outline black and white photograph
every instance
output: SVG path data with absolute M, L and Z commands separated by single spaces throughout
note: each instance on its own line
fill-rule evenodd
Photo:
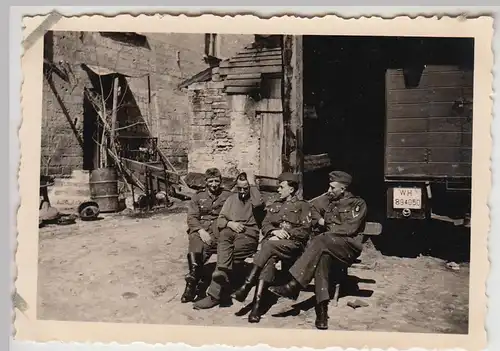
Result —
M 42 58 L 36 69 L 42 104 L 36 108 L 39 135 L 28 142 L 40 155 L 30 159 L 30 189 L 34 190 L 39 173 L 39 203 L 28 212 L 38 217 L 37 235 L 29 235 L 36 244 L 36 276 L 31 277 L 36 301 L 29 301 L 18 291 L 17 309 L 31 309 L 31 317 L 39 321 L 247 328 L 284 329 L 291 335 L 299 330 L 311 330 L 316 338 L 335 338 L 335 332 L 384 332 L 429 335 L 470 335 L 472 309 L 484 310 L 484 300 L 471 298 L 474 259 L 482 266 L 488 258 L 471 255 L 476 242 L 487 255 L 484 229 L 486 197 L 476 206 L 476 188 L 489 182 L 489 165 L 475 159 L 489 135 L 477 134 L 476 125 L 488 128 L 491 112 L 475 105 L 488 100 L 490 61 L 479 62 L 487 40 L 478 41 L 474 35 L 422 35 L 393 31 L 384 35 L 312 34 L 278 34 L 170 31 L 148 31 L 146 25 L 111 30 L 109 25 L 102 30 L 50 29 L 39 36 Z M 479 293 L 484 295 L 483 275 L 478 276 Z M 485 86 L 479 91 L 477 82 L 486 78 Z

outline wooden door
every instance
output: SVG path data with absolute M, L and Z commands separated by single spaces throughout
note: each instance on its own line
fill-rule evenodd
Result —
M 260 175 L 264 176 L 277 178 L 282 170 L 282 156 L 283 134 L 284 133 L 282 113 L 265 112 L 260 113 L 261 121 L 260 156 Z

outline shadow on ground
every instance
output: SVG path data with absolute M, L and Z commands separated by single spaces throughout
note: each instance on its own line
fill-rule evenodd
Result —
M 458 263 L 470 262 L 470 228 L 454 225 L 453 223 L 436 220 L 430 221 L 416 221 L 416 223 L 385 223 L 382 235 L 370 238 L 376 249 L 384 255 L 410 258 L 414 258 L 420 255 L 424 255 Z

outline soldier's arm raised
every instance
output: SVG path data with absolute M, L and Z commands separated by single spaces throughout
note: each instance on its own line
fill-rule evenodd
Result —
M 202 227 L 200 221 L 200 215 L 198 201 L 198 196 L 195 194 L 192 198 L 188 203 L 187 210 L 187 216 L 188 234 L 191 234 L 198 231 L 203 228 Z
M 336 234 L 349 236 L 357 233 L 361 230 L 361 225 L 365 222 L 367 213 L 367 207 L 366 202 L 362 199 L 357 199 L 357 201 L 353 202 L 351 206 L 351 210 L 347 214 L 347 220 L 343 221 L 340 225 L 336 226 L 334 232 Z

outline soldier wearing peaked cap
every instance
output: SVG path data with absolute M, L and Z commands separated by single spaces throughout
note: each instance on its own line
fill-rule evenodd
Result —
M 322 228 L 324 232 L 313 238 L 309 243 L 301 257 L 297 260 L 290 270 L 293 279 L 285 285 L 269 288 L 271 292 L 279 296 L 296 299 L 300 292 L 301 288 L 306 287 L 313 278 L 315 279 L 316 311 L 316 328 L 321 329 L 328 329 L 328 321 L 329 283 L 330 271 L 334 266 L 343 267 L 351 265 L 362 252 L 362 237 L 360 233 L 363 229 L 367 212 L 367 207 L 364 200 L 355 196 L 347 190 L 352 180 L 350 175 L 341 171 L 334 171 L 329 174 L 330 183 L 328 192 L 313 201 L 312 214 L 313 224 Z
M 219 234 L 217 223 L 217 219 L 224 203 L 232 193 L 221 186 L 222 178 L 220 171 L 216 168 L 208 168 L 205 173 L 205 188 L 194 194 L 188 205 L 187 221 L 189 241 L 187 258 L 189 272 L 185 275 L 186 287 L 180 301 L 184 303 L 194 301 L 198 293 L 198 285 L 201 278 L 201 272 L 205 263 L 217 250 L 217 242 Z
M 256 285 L 252 309 L 248 318 L 249 323 L 258 323 L 260 319 L 260 303 L 263 294 L 269 284 L 274 281 L 276 263 L 281 260 L 295 260 L 302 252 L 309 238 L 311 222 L 311 209 L 308 202 L 298 199 L 296 195 L 298 189 L 299 179 L 297 175 L 290 173 L 282 173 L 279 177 L 279 199 L 267 205 L 266 212 L 262 227 L 263 241 L 260 249 L 254 257 L 252 270 L 241 287 L 231 296 L 242 303 L 246 298 L 252 286 Z

